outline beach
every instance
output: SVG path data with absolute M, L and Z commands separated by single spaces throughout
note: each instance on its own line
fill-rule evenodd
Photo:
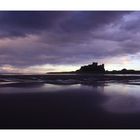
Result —
M 0 78 L 0 129 L 8 128 L 23 129 L 40 129 L 38 128 L 47 129 L 87 129 L 96 129 L 103 128 L 101 129 L 120 128 L 140 128 L 140 85 L 140 75 L 129 74 L 117 75 L 91 75 L 87 74 L 83 75 L 77 74 L 71 74 L 53 75 L 1 75 Z

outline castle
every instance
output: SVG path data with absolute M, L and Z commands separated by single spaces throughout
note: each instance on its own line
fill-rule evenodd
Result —
M 83 66 L 78 70 L 75 72 L 82 73 L 105 73 L 105 71 L 104 64 L 98 65 L 98 63 L 97 62 L 93 62 L 93 63 L 89 65 Z

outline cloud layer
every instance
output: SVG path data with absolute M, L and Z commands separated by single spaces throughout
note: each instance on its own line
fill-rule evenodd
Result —
M 129 62 L 132 57 L 135 61 L 139 59 L 140 45 L 140 23 L 140 12 L 134 11 L 68 11 L 6 11 L 2 12 L 1 10 L 0 15 L 0 65 L 2 73 L 5 67 L 12 67 L 11 72 L 14 68 L 14 73 L 20 69 L 24 69 L 35 68 L 36 71 L 40 71 L 37 69 L 46 66 L 46 71 L 50 69 L 50 65 L 52 66 L 51 71 L 57 71 L 57 66 L 63 66 L 62 69 L 63 71 L 64 66 L 73 66 L 77 67 L 83 64 L 89 63 L 93 61 L 98 61 L 109 65 L 114 64 L 124 64 L 123 60 L 129 60 Z

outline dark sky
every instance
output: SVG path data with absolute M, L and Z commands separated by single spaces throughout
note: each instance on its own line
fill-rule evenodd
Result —
M 95 61 L 106 64 L 106 69 L 120 69 L 124 67 L 131 68 L 140 69 L 139 61 L 140 55 L 140 12 L 136 11 L 14 11 L 10 12 L 6 11 L 2 12 L 1 10 L 0 15 L 0 72 L 39 72 L 43 73 L 49 71 L 65 71 L 78 69 L 80 65 L 91 63 Z

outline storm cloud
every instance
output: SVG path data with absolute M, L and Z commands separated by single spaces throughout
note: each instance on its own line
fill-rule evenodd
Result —
M 2 73 L 5 66 L 12 67 L 15 71 L 18 69 L 27 69 L 33 67 L 48 65 L 59 66 L 79 66 L 83 64 L 89 63 L 93 61 L 97 61 L 110 64 L 114 62 L 114 63 L 118 63 L 117 58 L 125 57 L 130 58 L 135 55 L 137 55 L 137 59 L 139 58 L 140 48 L 140 40 L 139 42 L 140 34 L 140 12 L 136 11 L 0 11 L 0 62 L 1 69 Z M 53 70 L 53 68 L 48 68 L 48 70 Z

